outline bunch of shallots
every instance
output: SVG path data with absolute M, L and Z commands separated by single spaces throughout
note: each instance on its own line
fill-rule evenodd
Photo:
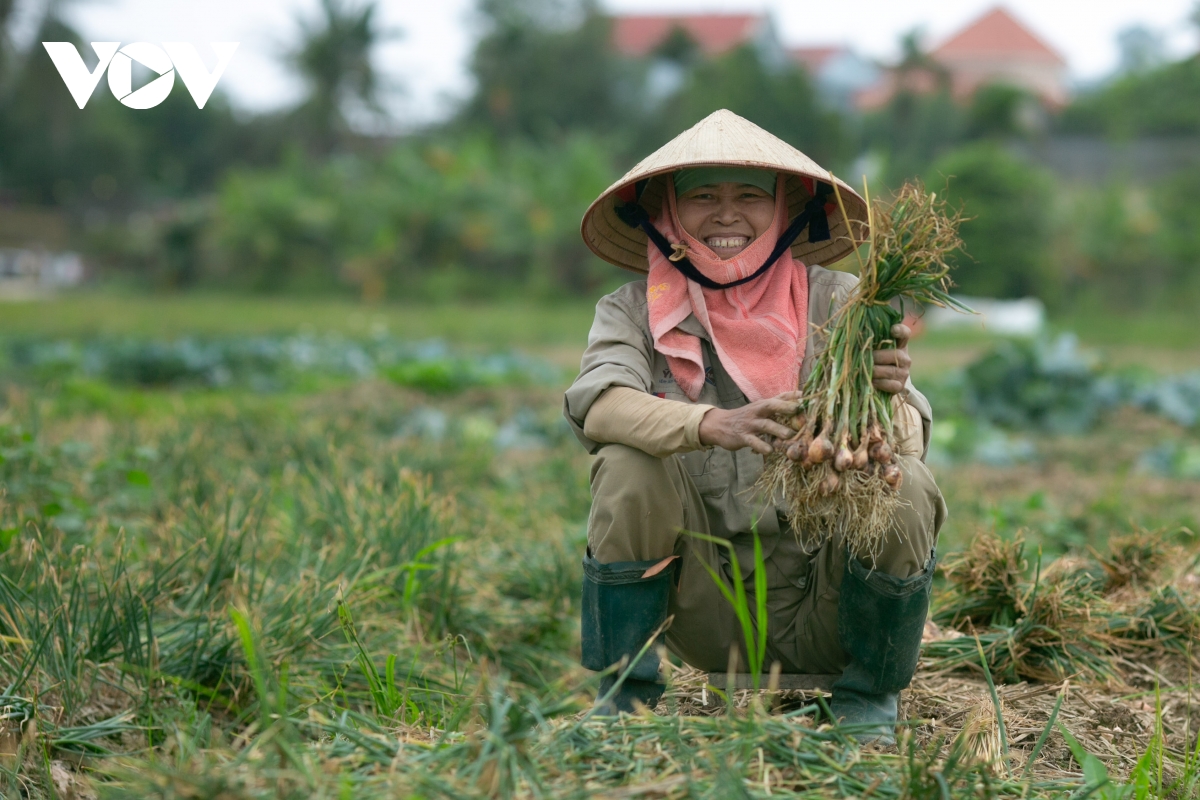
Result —
M 949 296 L 947 255 L 962 245 L 957 234 L 959 216 L 946 214 L 944 203 L 918 185 L 906 184 L 891 203 L 869 203 L 869 254 L 860 261 L 860 281 L 845 305 L 835 313 L 826 329 L 816 333 L 827 340 L 802 388 L 802 397 L 795 415 L 781 421 L 798 431 L 793 438 L 780 443 L 766 463 L 758 489 L 785 502 L 794 530 L 811 549 L 834 535 L 857 555 L 875 557 L 892 522 L 904 474 L 894 457 L 893 398 L 872 387 L 873 350 L 896 346 L 890 329 L 904 317 L 898 306 L 935 305 L 970 311 Z M 787 456 L 789 450 L 800 455 L 799 461 Z
M 784 449 L 796 445 L 801 456 L 798 465 L 802 467 L 813 467 L 828 462 L 833 469 L 825 474 L 818 488 L 823 495 L 833 494 L 841 484 L 840 474 L 853 469 L 877 475 L 893 490 L 899 490 L 904 475 L 893 459 L 891 437 L 875 418 L 865 434 L 853 439 L 848 431 L 843 431 L 836 441 L 827 436 L 824 428 L 817 430 L 818 418 L 814 416 L 811 422 L 799 414 L 789 422 L 799 431 L 794 437 L 781 444 Z

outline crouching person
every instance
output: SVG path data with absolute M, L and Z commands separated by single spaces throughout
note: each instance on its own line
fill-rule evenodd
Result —
M 902 506 L 875 563 L 862 563 L 833 540 L 807 553 L 781 510 L 752 491 L 774 442 L 794 433 L 773 418 L 796 409 L 797 391 L 822 345 L 820 331 L 846 299 L 857 278 L 821 268 L 851 253 L 852 245 L 827 172 L 786 143 L 728 111 L 718 111 L 652 154 L 597 199 L 583 219 L 583 237 L 594 252 L 618 266 L 647 275 L 600 300 L 578 377 L 565 395 L 565 414 L 579 440 L 594 454 L 582 612 L 582 665 L 596 671 L 633 659 L 670 617 L 660 641 L 686 663 L 703 670 L 724 671 L 734 657 L 743 671 L 748 663 L 737 619 L 705 565 L 731 583 L 731 562 L 724 549 L 689 532 L 730 540 L 749 586 L 753 586 L 753 529 L 761 537 L 765 564 L 768 646 L 765 663 L 779 662 L 785 673 L 839 674 L 830 705 L 835 717 L 892 740 L 899 692 L 913 679 L 928 604 L 937 536 L 947 509 L 923 459 L 932 418 L 927 400 L 910 385 L 906 327 L 893 330 L 901 347 L 875 352 L 874 386 L 897 395 L 897 462 L 903 471 Z M 609 714 L 656 704 L 663 692 L 657 648 L 652 647 L 634 662 L 627 678 L 602 711 Z M 837 185 L 850 218 L 865 226 L 865 203 L 849 186 Z M 601 698 L 612 689 L 615 676 L 600 684 Z

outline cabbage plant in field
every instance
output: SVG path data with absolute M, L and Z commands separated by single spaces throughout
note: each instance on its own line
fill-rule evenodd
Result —
M 411 342 L 388 336 L 359 340 L 329 335 L 292 335 L 284 336 L 246 336 L 205 339 L 190 337 L 174 340 L 97 339 L 83 343 L 67 341 L 17 341 L 8 348 L 13 366 L 43 380 L 75 376 L 101 377 L 117 385 L 152 387 L 208 387 L 244 386 L 261 392 L 291 387 L 306 377 L 361 379 L 380 376 L 396 384 L 432 393 L 452 393 L 472 387 L 551 384 L 560 379 L 560 371 L 544 360 L 512 351 L 486 354 L 456 352 L 439 340 Z

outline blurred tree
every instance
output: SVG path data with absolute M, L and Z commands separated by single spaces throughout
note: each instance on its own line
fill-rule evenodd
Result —
M 1183 60 L 1123 75 L 1093 91 L 1079 97 L 1065 109 L 1059 121 L 1059 129 L 1066 133 L 1106 135 L 1121 138 L 1143 135 L 1200 135 L 1200 104 L 1194 101 L 1200 94 L 1200 58 L 1194 55 Z
M 189 94 L 178 87 L 156 108 L 135 112 L 124 112 L 125 121 L 139 145 L 137 153 L 143 200 L 171 197 L 178 198 L 213 188 L 224 171 L 235 165 L 258 165 L 277 162 L 290 136 L 276 116 L 264 115 L 240 122 L 223 92 L 214 92 L 203 109 L 198 109 Z
M 429 141 L 407 136 L 381 157 L 350 154 L 321 162 L 294 154 L 279 168 L 261 171 L 237 170 L 223 183 L 216 211 L 213 252 L 205 267 L 208 281 L 261 291 L 327 291 L 356 286 L 364 298 L 444 299 L 533 292 L 544 295 L 595 289 L 598 283 L 614 276 L 614 270 L 593 257 L 579 237 L 579 220 L 590 201 L 614 179 L 607 149 L 585 134 L 573 134 L 560 143 L 539 146 L 522 140 L 500 141 L 487 135 Z
M 538 141 L 556 140 L 572 130 L 606 131 L 615 128 L 633 109 L 620 107 L 621 69 L 609 45 L 609 22 L 600 12 L 594 0 L 480 0 L 477 8 L 486 29 L 471 58 L 471 70 L 477 87 L 454 121 L 461 127 L 489 130 L 503 137 L 524 137 Z
M 1017 87 L 1000 84 L 992 84 L 981 87 L 975 92 L 967 109 L 963 132 L 965 137 L 970 139 L 989 138 L 1000 139 L 1013 137 L 1022 134 L 1021 110 L 1024 104 L 1032 100 L 1027 92 Z
M 42 204 L 110 201 L 131 189 L 138 173 L 136 136 L 131 132 L 124 110 L 107 91 L 97 91 L 84 112 L 77 107 L 54 66 L 41 47 L 41 41 L 70 41 L 82 52 L 91 53 L 76 32 L 60 20 L 52 5 L 42 20 L 34 38 L 35 51 L 20 59 L 20 67 L 11 77 L 0 116 L 0 183 L 23 201 Z
M 868 116 L 863 123 L 865 148 L 883 153 L 885 158 L 884 182 L 890 185 L 898 185 L 909 178 L 923 174 L 938 156 L 958 143 L 962 139 L 963 111 L 945 90 L 925 95 L 902 90 L 895 94 L 884 109 Z
M 27 53 L 15 53 L 11 47 L 0 46 L 7 72 L 0 72 L 0 189 L 22 202 L 62 206 L 75 210 L 87 207 L 129 207 L 166 198 L 181 197 L 213 186 L 222 170 L 232 163 L 260 164 L 276 160 L 280 146 L 278 120 L 264 117 L 247 122 L 239 121 L 218 89 L 203 109 L 197 109 L 189 94 L 179 83 L 163 103 L 151 109 L 131 111 L 118 103 L 102 80 L 83 110 L 77 107 L 40 42 L 65 41 L 73 43 L 87 62 L 94 63 L 93 49 L 58 16 L 59 3 L 48 5 Z M 0 13 L 11 13 L 10 2 Z
M 4 116 L 9 113 L 10 93 L 16 55 L 14 46 L 11 39 L 10 26 L 15 8 L 15 0 L 0 0 L 0 146 L 3 146 Z M 2 177 L 0 177 L 0 188 L 4 187 Z
M 321 0 L 321 17 L 313 23 L 299 18 L 300 41 L 288 60 L 300 73 L 308 87 L 308 97 L 295 113 L 312 148 L 324 154 L 346 143 L 350 130 L 346 116 L 355 107 L 379 115 L 384 113 L 379 101 L 383 83 L 371 60 L 373 49 L 388 38 L 398 36 L 400 32 L 383 30 L 377 23 L 378 3 L 372 0 L 356 8 L 347 0 Z
M 15 0 L 0 0 L 0 89 L 1 91 L 8 73 L 8 61 L 12 54 L 12 45 L 10 37 L 9 26 L 15 7 Z
M 524 138 L 541 142 L 558 141 L 574 130 L 602 134 L 627 161 L 635 160 L 711 112 L 725 107 L 752 120 L 821 160 L 840 162 L 848 157 L 851 144 L 845 139 L 838 115 L 821 107 L 807 75 L 797 66 L 764 65 L 755 47 L 747 46 L 715 59 L 705 59 L 686 32 L 676 27 L 647 59 L 630 59 L 618 55 L 611 46 L 611 21 L 601 13 L 595 0 L 479 0 L 478 9 L 486 28 L 471 60 L 477 88 L 454 122 L 461 127 L 487 130 L 506 138 Z
M 656 57 L 672 61 L 684 67 L 691 66 L 698 62 L 702 55 L 699 47 L 682 27 L 676 26 L 655 50 Z
M 927 180 L 929 187 L 943 192 L 951 205 L 961 207 L 966 217 L 960 228 L 966 254 L 958 256 L 954 279 L 962 294 L 1006 298 L 1033 296 L 1054 300 L 1060 278 L 1052 269 L 1050 253 L 1052 231 L 1050 223 L 1053 198 L 1051 183 L 1041 171 L 1015 158 L 994 143 L 978 143 L 953 151 L 937 161 Z
M 1112 308 L 1129 309 L 1159 302 L 1170 285 L 1171 264 L 1162 247 L 1162 220 L 1143 187 L 1135 187 L 1124 181 L 1115 181 L 1106 185 L 1093 187 L 1081 197 L 1074 215 L 1075 245 L 1082 262 L 1075 271 L 1082 280 L 1074 289 L 1086 299 L 1095 299 Z
M 1193 165 L 1176 173 L 1156 187 L 1155 204 L 1162 223 L 1162 243 L 1170 269 L 1167 277 L 1169 286 L 1176 291 L 1176 297 L 1185 297 L 1193 304 L 1200 291 L 1200 166 Z
M 717 58 L 699 61 L 691 68 L 678 92 L 648 112 L 632 152 L 639 158 L 714 111 L 725 108 L 746 118 L 803 151 L 820 163 L 837 170 L 854 154 L 838 113 L 822 106 L 807 73 L 798 66 L 789 64 L 779 68 L 767 68 L 754 47 L 745 45 Z
M 1143 25 L 1134 25 L 1123 29 L 1117 35 L 1117 42 L 1120 54 L 1119 59 L 1118 72 L 1124 74 L 1143 73 L 1162 65 L 1164 59 L 1165 43 L 1162 35 Z
M 901 38 L 901 60 L 892 72 L 895 90 L 885 107 L 867 116 L 863 123 L 864 148 L 885 154 L 885 184 L 898 185 L 908 178 L 923 174 L 938 155 L 962 139 L 963 113 L 951 96 L 949 74 L 922 49 L 920 31 L 913 30 Z

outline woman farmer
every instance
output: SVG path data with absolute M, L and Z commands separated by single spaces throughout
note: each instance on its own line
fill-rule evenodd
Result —
M 932 416 L 928 402 L 911 386 L 904 325 L 893 330 L 899 348 L 875 352 L 874 385 L 897 396 L 897 461 L 903 470 L 902 507 L 875 563 L 863 563 L 834 540 L 807 554 L 778 506 L 751 490 L 773 445 L 794 433 L 774 418 L 794 412 L 800 386 L 822 344 L 820 331 L 857 282 L 854 276 L 817 267 L 848 255 L 866 223 L 866 203 L 840 181 L 837 188 L 856 231 L 851 232 L 835 201 L 830 175 L 798 150 L 724 109 L 711 115 L 644 160 L 591 204 L 581 224 L 585 241 L 601 258 L 648 277 L 626 285 L 599 301 L 579 376 L 565 394 L 565 416 L 582 444 L 594 455 L 582 617 L 582 663 L 595 671 L 634 657 L 669 620 L 661 641 L 682 660 L 702 670 L 725 671 L 733 658 L 748 664 L 737 619 L 704 564 L 730 581 L 730 561 L 718 547 L 687 532 L 729 539 L 752 587 L 754 529 L 762 539 L 767 589 L 767 665 L 778 661 L 785 673 L 837 674 L 830 707 L 836 717 L 892 738 L 899 691 L 912 680 L 926 615 L 937 534 L 946 514 L 944 502 L 923 460 Z M 657 651 L 653 647 L 638 659 L 604 711 L 611 713 L 655 705 L 663 692 Z M 610 675 L 600 685 L 601 697 L 614 686 Z

